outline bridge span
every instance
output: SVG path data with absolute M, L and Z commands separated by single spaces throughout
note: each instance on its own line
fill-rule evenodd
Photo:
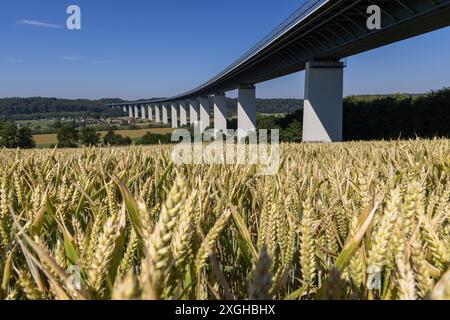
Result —
M 256 84 L 265 81 L 300 71 L 305 70 L 305 97 L 303 129 L 303 142 L 329 142 L 342 140 L 344 63 L 340 60 L 346 57 L 449 26 L 450 22 L 450 0 L 313 0 L 309 0 L 267 36 L 259 42 L 240 58 L 216 76 L 198 87 L 173 97 L 108 105 L 112 107 L 119 107 L 132 118 L 141 118 L 168 124 L 170 119 L 173 128 L 190 124 L 199 124 L 202 131 L 211 126 L 211 108 L 213 112 L 213 128 L 219 130 L 227 130 L 225 92 L 238 89 L 238 128 L 244 133 L 256 128 Z M 374 5 L 380 7 L 381 19 L 381 29 L 372 30 L 367 27 L 367 20 L 371 15 L 367 9 Z

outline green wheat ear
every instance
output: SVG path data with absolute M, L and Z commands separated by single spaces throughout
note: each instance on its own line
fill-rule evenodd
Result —
M 450 139 L 385 142 L 353 142 L 338 144 L 282 144 L 280 152 L 283 164 L 275 176 L 259 176 L 251 165 L 228 166 L 206 165 L 175 166 L 169 162 L 173 146 L 161 146 L 64 150 L 0 150 L 0 298 L 9 300 L 40 299 L 179 299 L 183 300 L 206 299 L 449 299 L 450 232 Z

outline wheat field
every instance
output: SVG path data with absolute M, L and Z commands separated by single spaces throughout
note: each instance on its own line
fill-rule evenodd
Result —
M 276 176 L 259 176 L 254 166 L 185 165 L 177 167 L 170 162 L 171 146 L 65 150 L 0 150 L 0 298 L 12 300 L 21 299 L 286 299 L 300 300 L 321 299 L 450 299 L 450 140 L 431 140 L 304 145 L 286 144 L 281 146 L 282 162 Z
M 140 138 L 149 132 L 156 134 L 163 134 L 172 133 L 174 129 L 168 128 L 146 128 L 148 129 L 124 130 L 119 130 L 113 131 L 117 134 L 119 134 L 125 137 L 130 137 L 131 139 L 135 139 Z M 54 144 L 55 146 L 58 142 L 57 135 L 56 133 L 54 134 L 45 134 L 33 135 L 33 139 L 38 146 L 42 146 Z M 101 131 L 97 133 L 99 133 L 102 138 L 107 134 L 107 131 Z

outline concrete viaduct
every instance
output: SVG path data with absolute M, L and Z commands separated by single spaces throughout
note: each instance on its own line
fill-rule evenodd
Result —
M 256 128 L 256 98 L 255 85 L 261 82 L 305 70 L 305 97 L 303 129 L 303 142 L 333 142 L 342 140 L 343 104 L 343 58 L 445 27 L 450 26 L 450 0 L 400 0 L 342 1 L 316 0 L 308 1 L 273 31 L 230 66 L 210 80 L 188 92 L 168 98 L 108 105 L 112 107 L 120 108 L 132 118 L 141 118 L 169 125 L 169 118 L 173 128 L 190 124 L 198 124 L 202 131 L 211 125 L 211 109 L 213 109 L 213 128 L 219 130 L 227 130 L 225 92 L 238 89 L 237 113 L 238 117 L 238 127 L 243 133 Z M 381 29 L 370 30 L 366 24 L 369 17 L 368 8 L 375 5 L 381 9 Z

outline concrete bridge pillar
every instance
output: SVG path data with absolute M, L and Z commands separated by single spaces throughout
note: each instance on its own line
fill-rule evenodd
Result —
M 133 111 L 132 106 L 128 106 L 129 113 L 129 117 L 130 119 L 133 118 Z
M 242 138 L 247 136 L 250 131 L 256 131 L 256 93 L 255 86 L 251 85 L 241 85 L 238 89 L 238 138 Z
M 204 132 L 210 125 L 210 110 L 209 97 L 201 97 L 200 99 L 199 97 L 200 115 L 200 132 Z
M 187 105 L 186 101 L 182 101 L 181 103 L 180 101 L 180 107 L 179 105 L 180 111 L 180 126 L 184 126 L 188 124 L 187 119 Z
M 146 114 L 145 105 L 142 105 L 141 107 L 141 111 L 142 119 L 145 120 L 146 120 Z
M 148 105 L 148 119 L 151 121 L 153 121 L 153 114 L 152 105 Z
M 169 123 L 168 118 L 168 104 L 164 103 L 163 105 L 162 103 L 162 120 L 163 124 L 167 124 Z
M 155 122 L 160 123 L 161 121 L 160 110 L 160 106 L 157 104 L 154 105 L 155 109 Z
M 305 75 L 305 95 L 304 108 L 303 131 L 303 142 L 337 142 L 342 141 L 343 119 L 343 73 L 344 63 L 333 61 L 321 62 L 317 62 L 310 62 L 306 64 Z
M 226 98 L 224 93 L 219 93 L 214 95 L 214 108 L 213 112 L 214 114 L 214 128 L 216 131 L 220 130 L 224 133 L 226 132 L 227 128 L 226 107 Z
M 191 100 L 189 101 L 190 111 L 189 110 L 190 123 L 191 125 L 195 125 L 198 121 L 198 101 L 196 100 Z
M 134 111 L 135 115 L 134 116 L 135 118 L 139 118 L 139 113 L 138 106 L 135 105 L 134 107 Z
M 178 128 L 178 122 L 177 107 L 177 103 L 173 102 L 172 104 L 171 102 L 171 120 L 172 128 Z

